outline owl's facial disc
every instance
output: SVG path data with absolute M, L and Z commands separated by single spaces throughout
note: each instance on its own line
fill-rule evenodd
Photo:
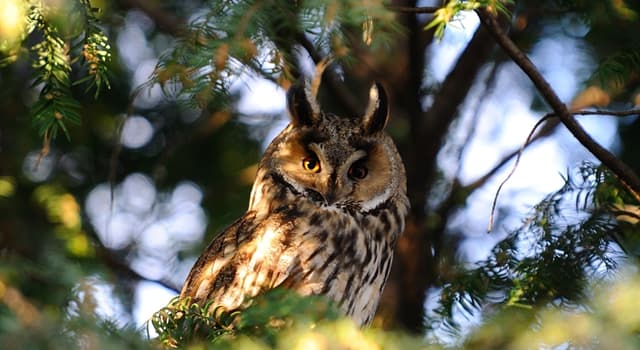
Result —
M 359 118 L 345 118 L 321 111 L 309 89 L 302 87 L 292 87 L 287 93 L 287 105 L 291 121 L 289 125 L 274 141 L 269 166 L 275 171 L 297 192 L 322 207 L 353 208 L 373 209 L 390 198 L 399 183 L 393 175 L 399 169 L 394 165 L 398 157 L 392 141 L 383 131 L 387 123 L 389 115 L 386 95 L 381 85 L 375 82 L 369 92 L 369 103 L 363 116 Z
M 300 168 L 304 171 L 304 176 L 297 179 L 303 186 L 305 195 L 312 200 L 322 206 L 335 206 L 352 205 L 360 203 L 364 200 L 363 192 L 375 181 L 375 177 L 382 175 L 380 162 L 370 159 L 368 151 L 375 151 L 375 147 L 368 146 L 363 149 L 357 149 L 343 142 L 336 142 L 326 141 L 322 143 L 311 143 L 305 147 L 307 154 L 301 160 Z

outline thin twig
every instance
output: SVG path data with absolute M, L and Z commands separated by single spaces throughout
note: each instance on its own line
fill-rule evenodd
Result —
M 315 70 L 315 74 L 313 79 L 311 82 L 311 92 L 313 97 L 316 98 L 318 94 L 320 85 L 322 80 L 322 76 L 324 72 L 328 65 L 330 65 L 333 60 L 333 56 L 329 55 L 316 64 Z
M 117 167 L 120 155 L 123 147 L 122 140 L 122 133 L 126 122 L 134 112 L 134 102 L 143 89 L 146 84 L 138 87 L 132 92 L 126 114 L 117 127 L 115 131 L 115 143 L 113 151 L 111 155 L 109 169 L 109 174 L 108 178 L 110 185 L 110 189 L 111 211 L 113 211 L 113 206 L 115 202 L 115 186 L 117 175 Z
M 584 130 L 557 95 L 548 82 L 546 81 L 537 68 L 531 61 L 515 44 L 505 33 L 496 20 L 495 15 L 489 12 L 485 8 L 476 10 L 482 24 L 489 31 L 496 41 L 502 48 L 523 71 L 530 79 L 561 121 L 579 142 L 586 148 L 618 177 L 623 185 L 636 199 L 640 200 L 640 179 L 634 171 L 630 167 L 599 144 Z
M 612 210 L 611 213 L 618 218 L 619 217 L 629 217 L 630 219 L 634 219 L 634 223 L 640 221 L 640 215 L 637 213 L 629 211 L 621 210 Z M 623 221 L 629 221 L 629 219 L 625 220 Z
M 480 179 L 465 187 L 470 188 L 475 188 L 480 181 L 484 182 L 515 155 L 516 159 L 515 164 L 505 179 L 501 183 L 498 188 L 494 197 L 492 204 L 488 228 L 489 233 L 492 230 L 494 215 L 498 197 L 503 186 L 515 172 L 524 149 L 543 136 L 548 135 L 541 132 L 533 136 L 534 133 L 541 124 L 549 119 L 558 116 L 550 113 L 541 118 L 534 126 L 527 138 L 524 144 L 520 147 L 518 151 L 512 153 L 507 156 L 488 173 Z M 623 117 L 636 115 L 640 115 L 640 109 L 631 109 L 633 110 L 617 111 L 609 111 L 605 110 L 589 111 L 584 110 L 572 112 L 572 115 L 588 116 L 589 115 L 605 115 Z
M 34 165 L 34 171 L 37 171 L 42 160 L 42 159 L 48 155 L 50 151 L 51 139 L 50 129 L 46 129 L 43 138 L 43 145 L 41 149 Z
M 518 151 L 514 164 L 512 168 L 504 180 L 500 184 L 497 189 L 492 203 L 491 210 L 489 218 L 489 222 L 487 231 L 490 232 L 492 231 L 495 210 L 497 203 L 498 198 L 502 188 L 514 173 L 518 166 L 521 157 L 524 150 L 530 142 L 537 128 L 545 122 L 550 118 L 554 116 L 553 114 L 547 114 L 536 123 L 530 132 L 525 141 L 521 146 Z
M 506 155 L 489 171 L 474 181 L 464 186 L 465 190 L 470 192 L 482 186 L 506 164 L 519 154 L 519 150 L 516 149 Z M 640 109 L 631 109 L 633 110 L 617 111 L 605 111 L 601 110 L 593 111 L 576 111 L 571 114 L 578 116 L 596 116 L 605 115 L 619 117 L 624 117 L 636 115 L 640 115 Z M 549 120 L 549 121 L 529 142 L 525 147 L 525 149 L 543 138 L 550 135 L 554 129 L 558 126 L 558 119 Z
M 632 110 L 619 111 L 597 110 L 585 110 L 573 112 L 570 114 L 583 116 L 592 115 L 606 115 L 611 116 L 624 117 L 636 115 L 640 115 L 640 109 L 630 109 Z

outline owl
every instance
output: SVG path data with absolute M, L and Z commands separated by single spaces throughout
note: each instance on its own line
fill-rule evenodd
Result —
M 203 305 L 208 302 L 227 310 L 241 309 L 247 300 L 263 291 L 279 287 L 289 288 L 302 295 L 324 295 L 336 303 L 342 311 L 361 326 L 371 322 L 390 271 L 395 244 L 404 227 L 405 217 L 409 209 L 403 163 L 391 138 L 383 131 L 388 121 L 388 108 L 386 95 L 380 83 L 374 83 L 370 89 L 368 107 L 361 118 L 346 118 L 321 111 L 310 89 L 295 84 L 287 93 L 287 108 L 292 121 L 268 146 L 260 162 L 246 213 L 215 238 L 196 262 L 187 278 L 179 296 Z

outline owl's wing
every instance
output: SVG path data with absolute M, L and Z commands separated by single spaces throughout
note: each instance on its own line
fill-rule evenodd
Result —
M 201 303 L 210 300 L 216 293 L 215 292 L 228 287 L 233 281 L 235 273 L 231 263 L 238 264 L 237 258 L 238 252 L 241 246 L 249 237 L 255 227 L 253 223 L 254 219 L 251 215 L 246 214 L 214 238 L 213 240 L 198 259 L 192 268 L 184 284 L 180 294 L 180 298 L 190 297 L 193 302 Z
M 192 302 L 202 305 L 210 300 L 213 305 L 221 305 L 228 309 L 239 308 L 246 297 L 252 297 L 264 290 L 274 288 L 281 284 L 288 277 L 290 270 L 290 264 L 284 261 L 290 261 L 284 253 L 287 245 L 283 245 L 281 239 L 286 233 L 281 225 L 274 226 L 271 220 L 257 222 L 254 215 L 250 211 L 230 226 L 215 238 L 196 262 L 188 276 L 180 294 L 181 298 L 190 297 Z

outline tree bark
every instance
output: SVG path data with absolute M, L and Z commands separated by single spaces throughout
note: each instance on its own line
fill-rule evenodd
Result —
M 483 28 L 479 28 L 436 94 L 431 109 L 423 112 L 422 103 L 425 97 L 421 90 L 424 76 L 424 58 L 426 45 L 421 46 L 420 36 L 424 33 L 424 23 L 419 23 L 416 14 L 402 14 L 409 18 L 406 22 L 408 33 L 407 49 L 410 63 L 404 79 L 395 77 L 399 83 L 388 84 L 396 90 L 390 92 L 396 99 L 391 113 L 407 118 L 411 131 L 407 140 L 400 144 L 407 170 L 408 184 L 408 192 L 413 208 L 408 218 L 405 231 L 399 240 L 392 270 L 382 301 L 379 313 L 385 321 L 382 325 L 386 327 L 398 327 L 417 333 L 423 332 L 425 315 L 424 306 L 428 289 L 438 284 L 438 269 L 439 253 L 442 247 L 444 232 L 444 224 L 427 228 L 425 206 L 427 197 L 436 177 L 437 169 L 437 157 L 452 122 L 457 117 L 458 107 L 465 99 L 477 75 L 489 56 L 494 46 L 489 33 Z M 446 223 L 446 217 L 441 220 Z

